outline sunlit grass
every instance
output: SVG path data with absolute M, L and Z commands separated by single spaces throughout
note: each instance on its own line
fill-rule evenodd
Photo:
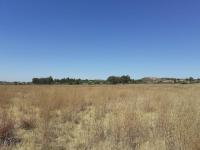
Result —
M 91 86 L 0 86 L 0 149 L 15 149 L 19 150 L 24 149 L 36 150 L 43 149 L 64 150 L 62 149 L 79 150 L 87 149 L 102 150 L 133 150 L 155 150 L 200 150 L 200 85 L 141 85 Z M 13 140 L 13 142 L 7 143 L 8 138 Z

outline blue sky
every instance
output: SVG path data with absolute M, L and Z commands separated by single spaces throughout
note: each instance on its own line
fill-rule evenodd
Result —
M 200 78 L 200 1 L 198 0 L 101 0 L 0 0 L 0 80 L 5 80 L 12 81 L 16 80 L 21 81 L 29 81 L 34 77 L 42 77 L 50 75 L 57 78 L 66 77 L 86 78 L 95 79 L 104 79 L 110 75 L 117 75 L 128 74 L 134 78 L 139 78 L 147 76 L 170 77 L 186 77 L 191 76 Z

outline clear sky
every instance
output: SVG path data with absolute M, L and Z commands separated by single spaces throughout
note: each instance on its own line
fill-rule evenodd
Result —
M 147 76 L 170 77 L 186 77 L 191 76 L 200 77 L 200 0 L 0 0 L 0 80 L 15 81 L 31 81 L 32 77 L 44 77 L 50 75 L 57 78 L 66 77 L 70 77 L 96 79 L 104 79 L 110 75 L 117 75 L 128 74 L 134 78 L 139 78 Z

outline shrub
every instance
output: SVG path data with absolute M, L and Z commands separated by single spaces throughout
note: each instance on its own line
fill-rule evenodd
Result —
M 25 118 L 21 119 L 21 128 L 25 129 L 26 130 L 30 130 L 36 127 L 35 120 L 31 118 L 26 119 L 28 118 Z
M 20 139 L 16 138 L 14 134 L 14 125 L 13 121 L 12 121 L 8 119 L 9 120 L 3 120 L 5 119 L 1 120 L 0 129 L 0 144 L 1 146 L 5 146 L 14 145 L 20 142 Z

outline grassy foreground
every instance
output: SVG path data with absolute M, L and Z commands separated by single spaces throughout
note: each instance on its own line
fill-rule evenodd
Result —
M 128 85 L 106 86 L 5 86 L 0 86 L 0 149 L 33 150 L 88 150 L 179 150 L 200 150 L 200 85 Z

